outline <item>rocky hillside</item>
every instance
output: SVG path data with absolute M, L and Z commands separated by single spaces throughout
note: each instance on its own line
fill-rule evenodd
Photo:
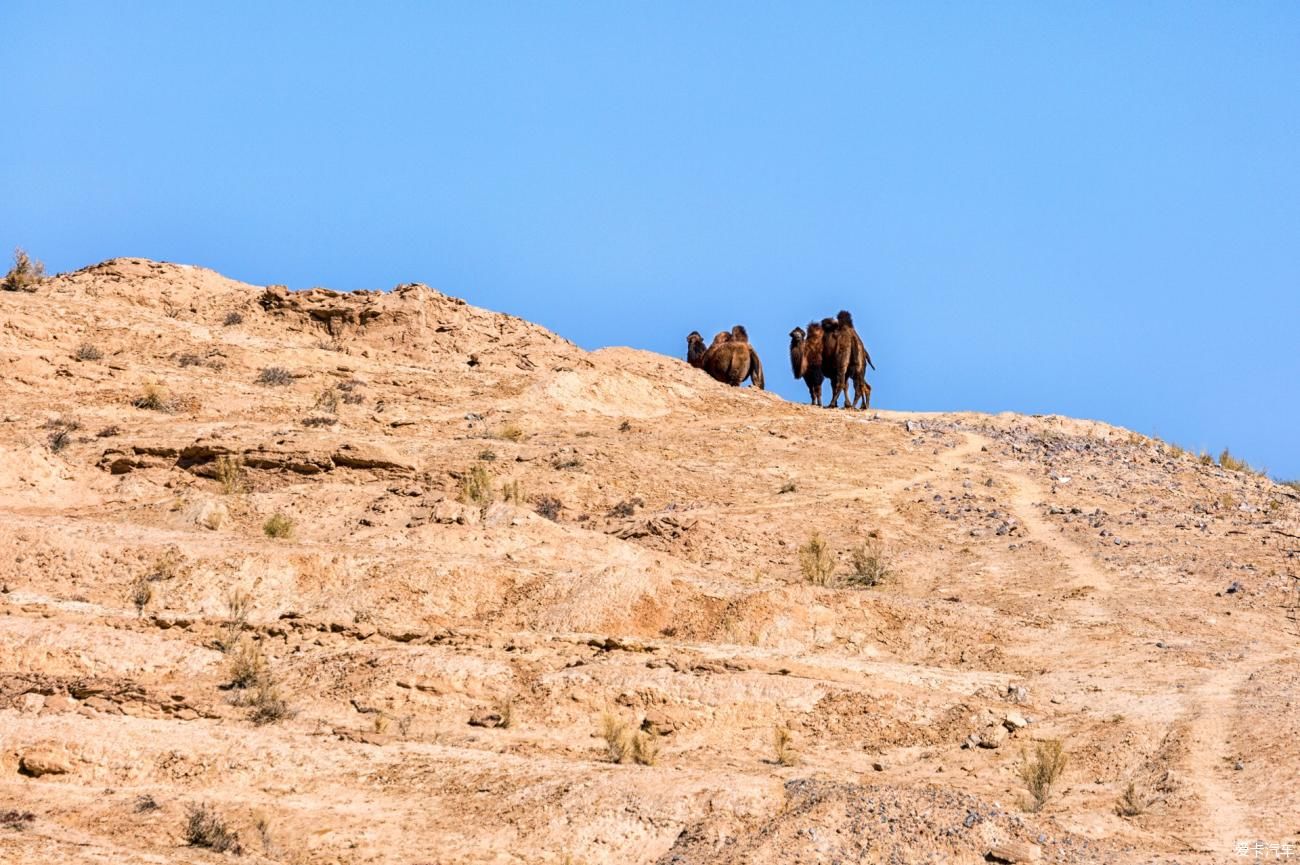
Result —
M 1300 854 L 1300 655 L 1296 617 L 1300 506 L 1296 491 L 1101 423 L 1050 417 L 830 412 L 720 385 L 678 360 L 623 348 L 588 353 L 539 327 L 415 285 L 355 294 L 245 285 L 198 268 L 119 258 L 0 297 L 0 859 L 33 863 L 260 862 L 323 863 L 1227 862 L 1256 841 Z

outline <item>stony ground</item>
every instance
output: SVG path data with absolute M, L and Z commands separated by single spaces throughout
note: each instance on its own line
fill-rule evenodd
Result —
M 828 411 L 718 385 L 678 360 L 620 348 L 587 353 L 540 328 L 416 286 L 355 295 L 247 286 L 202 269 L 120 258 L 0 298 L 0 860 L 33 863 L 257 862 L 320 863 L 1230 862 L 1258 841 L 1265 858 L 1300 849 L 1300 654 L 1296 622 L 1300 493 L 1105 424 L 1052 417 Z M 1066 767 L 1037 809 L 1020 775 L 1053 740 L 1062 743 Z M 800 548 L 821 536 L 833 573 L 819 586 L 801 569 Z

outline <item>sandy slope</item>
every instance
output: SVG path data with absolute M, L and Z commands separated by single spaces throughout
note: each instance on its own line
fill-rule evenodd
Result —
M 31 862 L 199 862 L 223 857 L 185 844 L 186 807 L 206 802 L 237 831 L 247 862 L 527 863 L 982 862 L 988 854 L 1050 862 L 1226 862 L 1238 840 L 1297 844 L 1300 666 L 1295 615 L 1300 506 L 1296 493 L 1254 475 L 1228 472 L 1107 424 L 1048 417 L 829 412 L 718 385 L 676 360 L 622 348 L 587 353 L 540 328 L 413 285 L 385 293 L 288 292 L 240 284 L 203 269 L 121 258 L 45 282 L 35 294 L 0 294 L 0 812 L 0 859 Z M 850 548 L 875 538 L 892 572 L 880 587 L 812 586 L 800 575 L 797 549 L 819 531 L 848 573 Z M 256 725 L 231 682 L 228 642 L 262 652 L 293 717 Z M 1060 738 L 1071 760 L 1046 808 L 1028 814 L 1017 773 L 1026 746 Z M 599 729 L 605 713 L 658 733 L 655 766 L 611 764 Z M 495 501 L 485 507 L 457 501 L 474 465 L 486 468 Z M 1138 816 L 1119 817 L 1115 801 L 1130 781 L 1149 806 Z M 790 729 L 795 765 L 779 765 L 772 742 L 775 728 Z M 262 523 L 277 513 L 294 520 L 290 538 L 267 538 Z M 215 476 L 223 455 L 244 466 L 227 491 Z M 232 590 L 251 599 L 244 624 L 229 624 Z M 256 383 L 267 366 L 290 372 L 283 386 Z M 534 512 L 547 497 L 561 505 L 554 522 Z M 141 616 L 130 599 L 141 583 L 151 591 Z M 133 406 L 150 389 L 167 412 Z

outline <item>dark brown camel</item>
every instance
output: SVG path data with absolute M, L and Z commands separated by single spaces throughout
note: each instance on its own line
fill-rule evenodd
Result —
M 692 331 L 687 338 L 687 355 L 686 360 L 692 367 L 699 368 L 702 366 L 702 359 L 707 349 L 703 341 L 701 334 L 697 331 Z
M 823 332 L 822 373 L 830 381 L 832 393 L 828 407 L 837 408 L 840 395 L 844 394 L 846 407 L 848 407 L 847 380 L 852 353 L 852 340 L 843 338 L 838 320 L 831 318 L 825 318 L 820 322 Z
M 756 352 L 750 344 L 744 326 L 736 325 L 729 334 L 721 333 L 716 336 L 713 343 L 702 358 L 702 368 L 714 378 L 733 386 L 738 386 L 748 378 L 756 388 L 764 389 L 764 381 L 761 363 Z
M 790 356 L 793 374 L 796 379 L 802 379 L 809 389 L 811 405 L 821 406 L 821 390 L 824 377 L 822 366 L 824 332 L 820 324 L 814 322 L 809 324 L 807 332 L 798 327 L 791 331 Z
M 854 390 L 852 403 L 848 402 L 847 386 L 845 390 L 846 407 L 852 406 L 867 409 L 870 403 L 871 387 L 866 381 L 866 368 L 875 369 L 869 353 L 854 326 L 851 314 L 845 310 L 841 310 L 836 317 L 839 328 L 839 338 L 849 345 L 850 349 L 849 361 L 846 370 L 847 380 L 853 382 Z

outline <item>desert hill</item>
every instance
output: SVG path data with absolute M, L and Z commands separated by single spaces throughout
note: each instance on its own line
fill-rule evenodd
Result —
M 201 268 L 118 258 L 0 297 L 0 859 L 27 862 L 218 862 L 357 863 L 1228 862 L 1254 841 L 1300 850 L 1300 654 L 1296 618 L 1300 495 L 1249 471 L 1232 471 L 1106 423 L 1051 417 L 827 411 L 716 383 L 677 359 L 617 347 L 590 353 L 539 327 L 416 285 L 352 293 L 246 285 Z M 1020 774 L 1059 741 L 1068 762 L 1037 809 Z

